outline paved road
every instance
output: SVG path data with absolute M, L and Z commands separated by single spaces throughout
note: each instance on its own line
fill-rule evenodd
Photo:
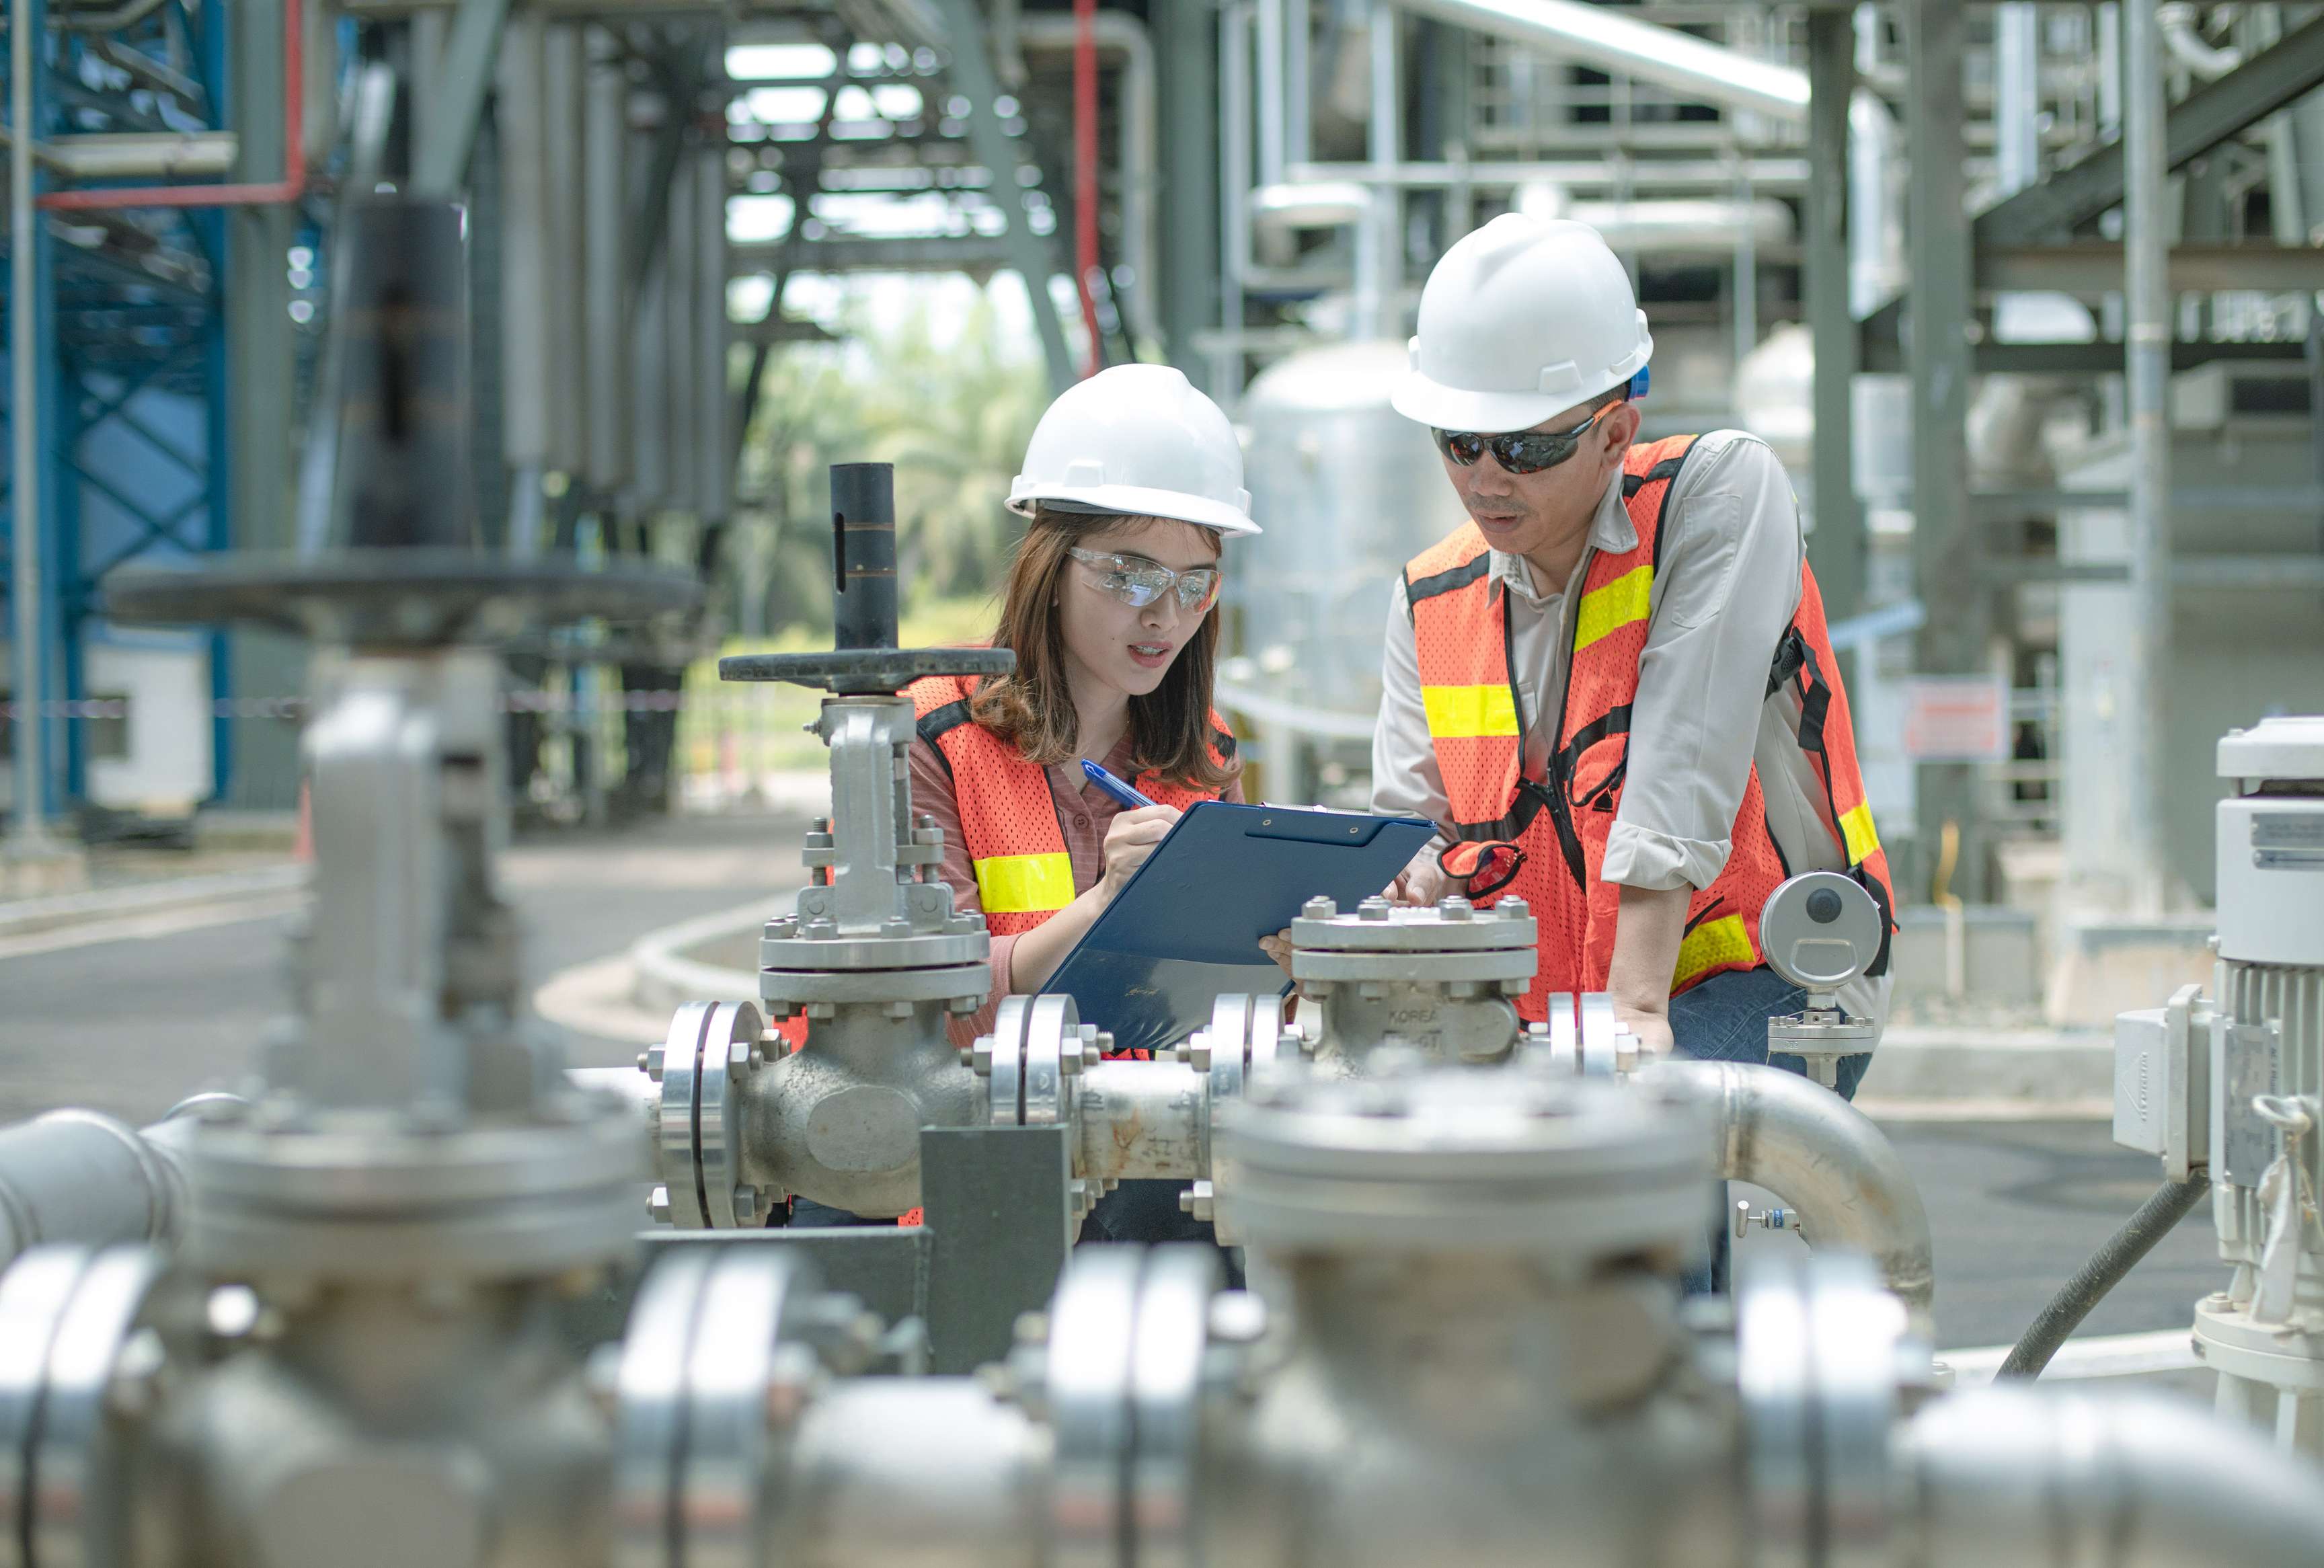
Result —
M 84 1104 L 135 1120 L 148 1120 L 195 1088 L 236 1077 L 283 1008 L 285 944 L 296 918 L 279 916 L 222 924 L 142 941 L 115 941 L 0 961 L 0 1121 L 64 1104 Z M 621 953 L 646 931 L 797 887 L 803 879 L 797 849 L 803 822 L 759 816 L 677 819 L 618 835 L 579 833 L 530 840 L 511 850 L 501 867 L 502 888 L 525 919 L 528 993 L 555 971 Z M 612 1065 L 629 1062 L 644 1041 L 569 1037 L 575 1065 Z
M 148 1120 L 194 1087 L 235 1077 L 281 1010 L 283 939 L 291 919 L 279 917 L 0 961 L 0 1121 L 71 1102 Z M 2113 1148 L 2101 1123 L 1892 1124 L 1890 1132 L 1927 1200 L 1938 1249 L 1940 1339 L 1953 1347 L 2013 1340 L 2052 1290 L 2154 1186 L 2155 1161 Z M 528 968 L 534 986 L 556 971 L 620 953 L 642 932 L 798 886 L 798 819 L 766 816 L 677 820 L 616 835 L 576 835 L 531 840 L 509 853 L 503 885 L 528 920 Z M 2222 1281 L 2203 1205 L 2089 1321 L 2092 1333 L 2166 1329 L 2188 1324 L 2193 1300 Z M 627 1063 L 642 1041 L 574 1037 L 570 1055 L 576 1065 Z M 1754 1237 L 1751 1245 L 1796 1245 L 1789 1237 Z

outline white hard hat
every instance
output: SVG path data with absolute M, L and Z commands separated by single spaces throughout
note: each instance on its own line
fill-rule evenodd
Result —
M 1261 531 L 1250 517 L 1240 443 L 1224 412 L 1172 366 L 1136 364 L 1110 367 L 1070 388 L 1054 401 L 1038 422 L 1008 500 L 1010 511 L 1030 516 L 1037 502 L 1061 510 L 1154 516 L 1178 520 L 1234 536 Z
M 1645 369 L 1652 355 L 1652 337 L 1624 268 L 1596 230 L 1577 221 L 1541 219 L 1511 212 L 1458 240 L 1434 266 L 1422 293 L 1408 369 L 1391 392 L 1396 410 L 1438 429 L 1494 433 L 1522 430 L 1631 382 Z

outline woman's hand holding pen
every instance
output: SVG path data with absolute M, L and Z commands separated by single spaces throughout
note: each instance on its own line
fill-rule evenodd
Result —
M 1097 889 L 1100 908 L 1112 901 L 1182 815 L 1179 808 L 1165 805 L 1152 805 L 1121 812 L 1110 823 L 1103 845 L 1104 870 Z

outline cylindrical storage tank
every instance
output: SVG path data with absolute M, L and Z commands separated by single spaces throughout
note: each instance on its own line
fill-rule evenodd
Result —
M 1408 359 L 1402 342 L 1363 342 L 1313 349 L 1277 362 L 1249 387 L 1242 415 L 1247 432 L 1246 479 L 1261 536 L 1236 543 L 1229 558 L 1228 595 L 1240 623 L 1238 651 L 1258 661 L 1266 695 L 1336 715 L 1370 715 L 1376 713 L 1389 585 L 1409 558 L 1461 524 L 1465 516 L 1425 429 L 1392 410 L 1388 395 Z

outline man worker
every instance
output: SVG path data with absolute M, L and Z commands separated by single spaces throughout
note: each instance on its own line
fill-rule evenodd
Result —
M 1782 880 L 1810 869 L 1849 873 L 1891 914 L 1895 898 L 1858 770 L 1848 706 L 1787 477 L 1766 443 L 1734 429 L 1637 443 L 1652 339 L 1622 263 L 1588 226 L 1508 214 L 1461 239 L 1434 267 L 1422 295 L 1410 367 L 1391 394 L 1396 410 L 1429 428 L 1470 521 L 1410 562 L 1391 590 L 1372 808 L 1434 819 L 1441 837 L 1398 881 L 1399 899 L 1524 897 L 1540 923 L 1540 968 L 1518 1010 L 1538 1020 L 1550 992 L 1610 991 L 1617 1018 L 1651 1052 L 1765 1063 L 1766 1019 L 1801 1008 L 1804 995 L 1767 967 L 1758 941 L 1758 911 Z M 1852 1014 L 1885 1018 L 1888 950 L 1843 999 Z M 1841 1061 L 1840 1093 L 1852 1096 L 1869 1057 Z

